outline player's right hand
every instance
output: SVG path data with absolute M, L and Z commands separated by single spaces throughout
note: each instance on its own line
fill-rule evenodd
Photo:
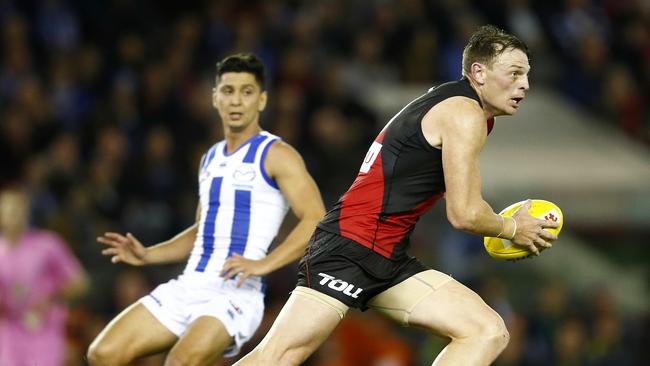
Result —
M 511 241 L 516 245 L 524 247 L 537 256 L 540 254 L 540 249 L 544 249 L 552 247 L 551 241 L 557 239 L 557 236 L 544 229 L 547 228 L 554 228 L 559 226 L 558 222 L 540 219 L 532 216 L 527 212 L 531 206 L 531 199 L 530 199 L 511 216 L 516 220 L 517 228 L 515 235 Z
M 108 246 L 108 248 L 102 250 L 102 254 L 106 256 L 111 256 L 111 263 L 118 263 L 122 262 L 136 266 L 140 266 L 145 264 L 146 249 L 131 233 L 127 233 L 126 236 L 113 232 L 107 232 L 102 236 L 96 238 L 98 242 Z

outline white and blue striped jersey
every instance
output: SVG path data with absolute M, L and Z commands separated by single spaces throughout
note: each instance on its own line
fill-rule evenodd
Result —
M 208 150 L 201 160 L 199 171 L 200 220 L 196 240 L 183 274 L 192 275 L 203 273 L 210 277 L 218 277 L 227 258 L 236 253 L 250 259 L 258 260 L 266 256 L 269 248 L 288 210 L 288 203 L 275 182 L 267 174 L 264 168 L 264 160 L 271 145 L 280 138 L 265 131 L 263 131 L 251 138 L 230 154 L 227 153 L 225 140 L 217 143 Z M 244 287 L 262 289 L 261 278 L 252 276 L 245 282 Z

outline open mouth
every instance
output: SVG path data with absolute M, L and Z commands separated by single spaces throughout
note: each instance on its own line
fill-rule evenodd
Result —
M 522 97 L 515 97 L 517 98 L 512 98 L 510 99 L 513 103 L 515 107 L 518 107 L 521 102 L 524 98 Z

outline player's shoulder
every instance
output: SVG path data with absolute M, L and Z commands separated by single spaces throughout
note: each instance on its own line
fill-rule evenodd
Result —
M 483 117 L 483 110 L 480 105 L 478 101 L 474 99 L 467 96 L 458 95 L 456 96 L 452 96 L 444 100 L 439 103 L 441 108 L 446 111 L 453 112 L 452 115 L 461 115 L 465 117 L 470 116 Z
M 271 141 L 267 158 L 280 159 L 286 158 L 287 159 L 298 158 L 301 156 L 296 149 L 284 140 L 278 138 L 274 141 Z
M 471 98 L 464 96 L 453 96 L 439 103 L 438 107 L 431 111 L 425 118 L 437 121 L 443 125 L 449 125 L 453 126 L 468 125 L 485 124 L 485 115 L 483 109 L 477 101 Z
M 265 165 L 268 172 L 273 177 L 283 174 L 283 172 L 289 172 L 304 169 L 304 162 L 302 157 L 296 149 L 288 143 L 282 140 L 277 140 L 270 145 L 268 153 L 265 159 Z
M 295 148 L 285 141 L 279 136 L 273 134 L 267 131 L 261 131 L 260 135 L 267 137 L 262 141 L 265 145 L 265 150 L 268 150 L 264 158 L 268 164 L 269 160 L 277 160 L 281 162 L 284 161 L 289 163 L 293 160 L 297 159 L 302 160 L 300 153 Z
M 56 249 L 66 244 L 65 243 L 59 234 L 49 230 L 39 229 L 31 229 L 27 234 L 29 239 L 38 244 L 40 247 L 50 249 Z
M 33 238 L 43 239 L 60 240 L 60 236 L 56 233 L 52 231 L 43 229 L 39 229 L 33 228 L 28 231 L 28 235 Z

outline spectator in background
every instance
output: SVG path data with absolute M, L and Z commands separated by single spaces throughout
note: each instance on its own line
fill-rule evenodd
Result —
M 48 231 L 28 228 L 30 200 L 28 193 L 20 187 L 11 187 L 0 192 L 0 365 L 25 366 L 56 366 L 63 365 L 65 356 L 65 324 L 67 316 L 66 302 L 80 297 L 86 292 L 87 284 L 85 272 L 62 240 L 55 234 Z
M 621 65 L 613 65 L 607 72 L 605 82 L 605 86 L 602 90 L 602 94 L 600 98 L 601 105 L 607 117 L 617 124 L 629 136 L 647 140 L 648 137 L 643 130 L 643 122 L 646 112 L 646 104 L 643 98 L 643 94 L 634 75 L 626 68 Z
M 601 8 L 594 6 L 592 1 L 586 0 L 563 0 L 562 9 L 553 16 L 551 22 L 551 30 L 563 51 L 568 54 L 574 56 L 581 56 L 575 53 L 584 42 L 586 38 L 594 36 L 604 39 L 610 35 L 611 31 L 611 26 L 605 14 Z
M 598 32 L 593 32 L 585 35 L 576 46 L 575 55 L 572 61 L 572 66 L 565 69 L 565 73 L 562 80 L 563 88 L 567 95 L 581 106 L 589 108 L 597 108 L 600 102 L 600 98 L 603 88 L 605 74 L 609 61 L 609 50 L 605 40 Z
M 438 72 L 439 68 L 438 64 L 439 56 L 439 37 L 438 33 L 435 29 L 425 25 L 419 27 L 415 30 L 411 39 L 401 59 L 401 68 L 404 81 L 415 83 L 427 83 L 432 84 L 440 79 Z

